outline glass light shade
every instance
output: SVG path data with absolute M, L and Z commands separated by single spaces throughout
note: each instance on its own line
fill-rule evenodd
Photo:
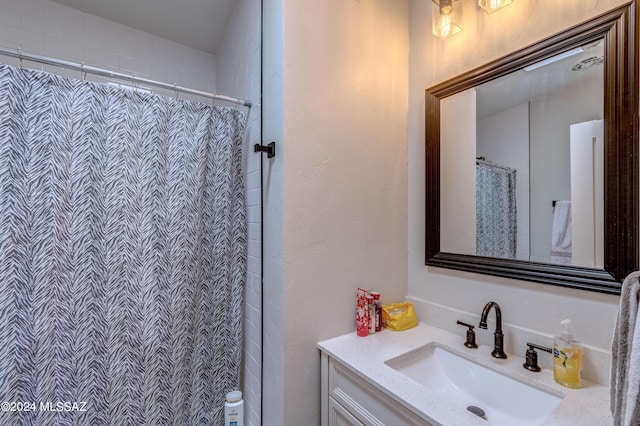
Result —
M 461 0 L 432 0 L 432 26 L 433 34 L 443 39 L 445 39 L 456 34 L 462 30 L 461 15 Z
M 478 5 L 488 13 L 492 13 L 512 3 L 513 0 L 478 0 Z

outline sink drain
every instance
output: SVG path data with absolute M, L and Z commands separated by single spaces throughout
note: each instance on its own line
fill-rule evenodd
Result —
M 476 415 L 486 420 L 486 414 L 484 410 L 479 407 L 472 405 L 467 407 L 467 410 Z

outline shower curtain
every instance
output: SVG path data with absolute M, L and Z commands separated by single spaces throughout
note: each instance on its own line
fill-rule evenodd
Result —
M 508 168 L 480 162 L 476 166 L 476 254 L 480 256 L 514 259 L 516 258 L 517 237 L 516 184 L 516 171 Z
M 246 114 L 232 109 L 149 94 L 2 65 L 0 71 L 0 328 L 0 425 L 220 425 L 225 393 L 238 387 L 241 348 L 247 244 L 241 146 Z

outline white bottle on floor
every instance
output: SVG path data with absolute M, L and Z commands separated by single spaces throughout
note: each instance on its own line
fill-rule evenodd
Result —
M 243 406 L 242 391 L 233 391 L 226 394 L 225 411 L 225 426 L 243 426 Z

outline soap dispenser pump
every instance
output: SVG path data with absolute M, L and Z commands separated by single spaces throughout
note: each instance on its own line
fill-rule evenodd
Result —
M 555 381 L 566 387 L 573 388 L 580 388 L 582 377 L 582 348 L 573 338 L 571 331 L 571 319 L 566 319 L 561 322 L 563 329 L 562 333 L 554 339 L 553 358 L 554 356 L 554 377 Z

